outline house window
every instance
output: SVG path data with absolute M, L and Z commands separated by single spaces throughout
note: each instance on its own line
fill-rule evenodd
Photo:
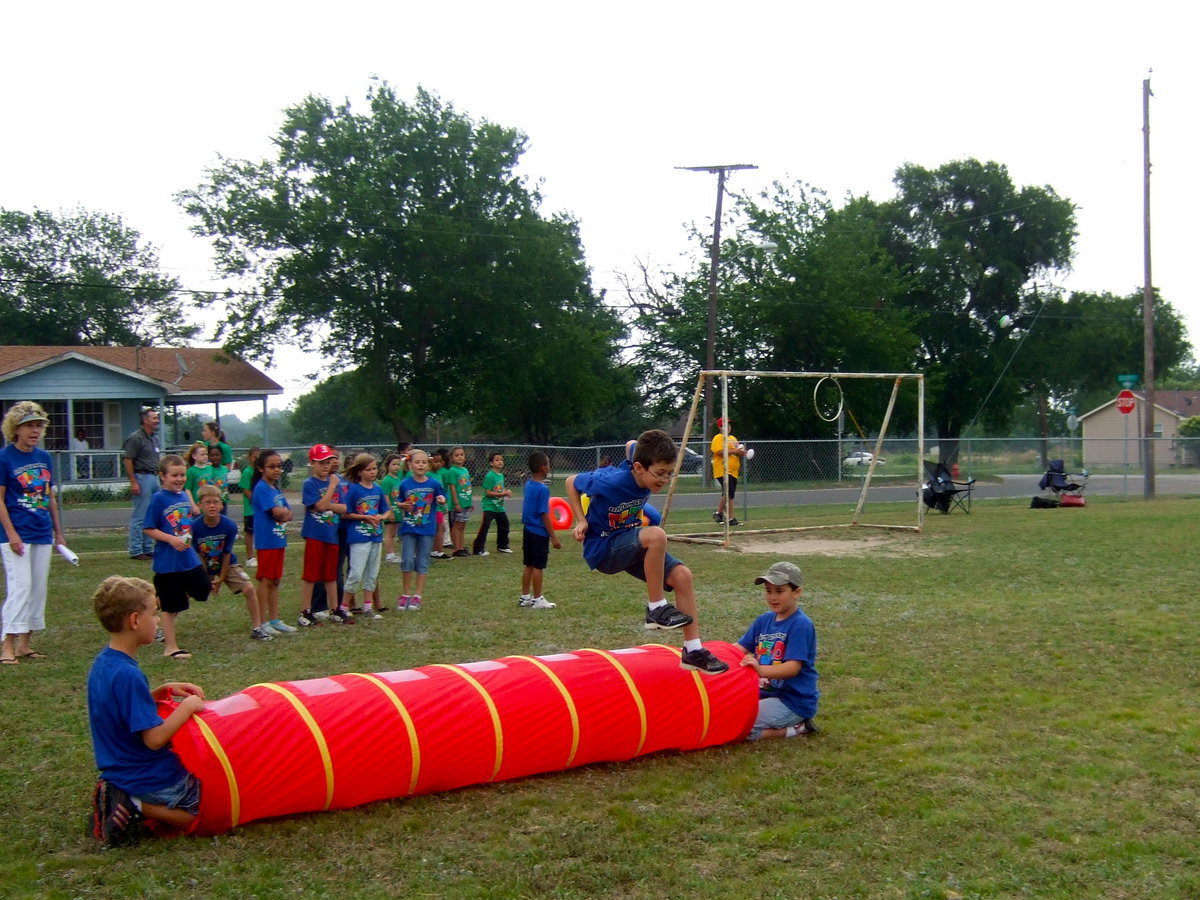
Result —
M 68 440 L 69 436 L 66 401 L 60 400 L 43 401 L 42 405 L 50 419 L 43 444 L 46 449 L 59 450 L 65 450 L 69 448 Z
M 84 428 L 84 438 L 88 443 L 90 450 L 103 449 L 105 445 L 105 431 L 104 402 L 92 400 L 75 400 L 73 404 L 74 429 Z
M 90 449 L 101 449 L 106 445 L 105 416 L 104 401 L 72 401 L 72 411 L 75 429 L 83 426 Z M 69 449 L 69 425 L 65 400 L 39 400 L 38 402 L 46 412 L 50 420 L 41 443 L 42 449 L 59 451 Z M 18 401 L 10 399 L 0 401 L 3 407 L 0 415 Z

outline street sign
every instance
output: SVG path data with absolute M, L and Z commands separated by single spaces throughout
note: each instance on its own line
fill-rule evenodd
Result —
M 1117 382 L 1120 387 L 1124 389 L 1131 389 L 1137 386 L 1139 379 L 1139 375 L 1135 374 L 1118 374 L 1116 377 Z
M 1134 411 L 1135 405 L 1135 397 L 1132 391 L 1125 389 L 1118 394 L 1116 401 L 1116 405 L 1121 414 L 1128 414 Z

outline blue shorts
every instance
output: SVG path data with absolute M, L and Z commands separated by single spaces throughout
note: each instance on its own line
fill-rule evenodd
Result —
M 182 809 L 193 815 L 198 815 L 200 800 L 200 781 L 189 771 L 184 777 L 174 784 L 160 791 L 138 795 L 136 799 L 142 803 L 164 806 L 173 809 Z
M 643 581 L 647 581 L 644 566 L 645 550 L 640 541 L 640 527 L 631 527 L 617 532 L 608 539 L 608 551 L 606 556 L 594 569 L 605 574 L 627 573 Z M 677 566 L 682 565 L 681 561 L 667 553 L 664 562 L 664 590 L 671 591 L 671 586 L 667 584 L 671 571 Z

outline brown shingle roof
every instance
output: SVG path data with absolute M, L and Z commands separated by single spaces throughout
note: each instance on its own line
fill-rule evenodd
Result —
M 182 348 L 94 346 L 9 346 L 0 346 L 0 381 L 71 358 L 93 362 L 107 368 L 122 370 L 155 381 L 167 395 L 241 394 L 256 395 L 283 393 L 283 388 L 251 364 L 227 354 L 219 348 L 187 347 Z M 181 377 L 180 358 L 188 371 Z

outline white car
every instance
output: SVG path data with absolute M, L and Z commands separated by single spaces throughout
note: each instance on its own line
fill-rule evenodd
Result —
M 885 464 L 886 460 L 882 458 L 875 459 L 872 453 L 865 451 L 853 451 L 842 462 L 843 467 L 862 467 L 869 466 L 873 459 L 877 466 Z

